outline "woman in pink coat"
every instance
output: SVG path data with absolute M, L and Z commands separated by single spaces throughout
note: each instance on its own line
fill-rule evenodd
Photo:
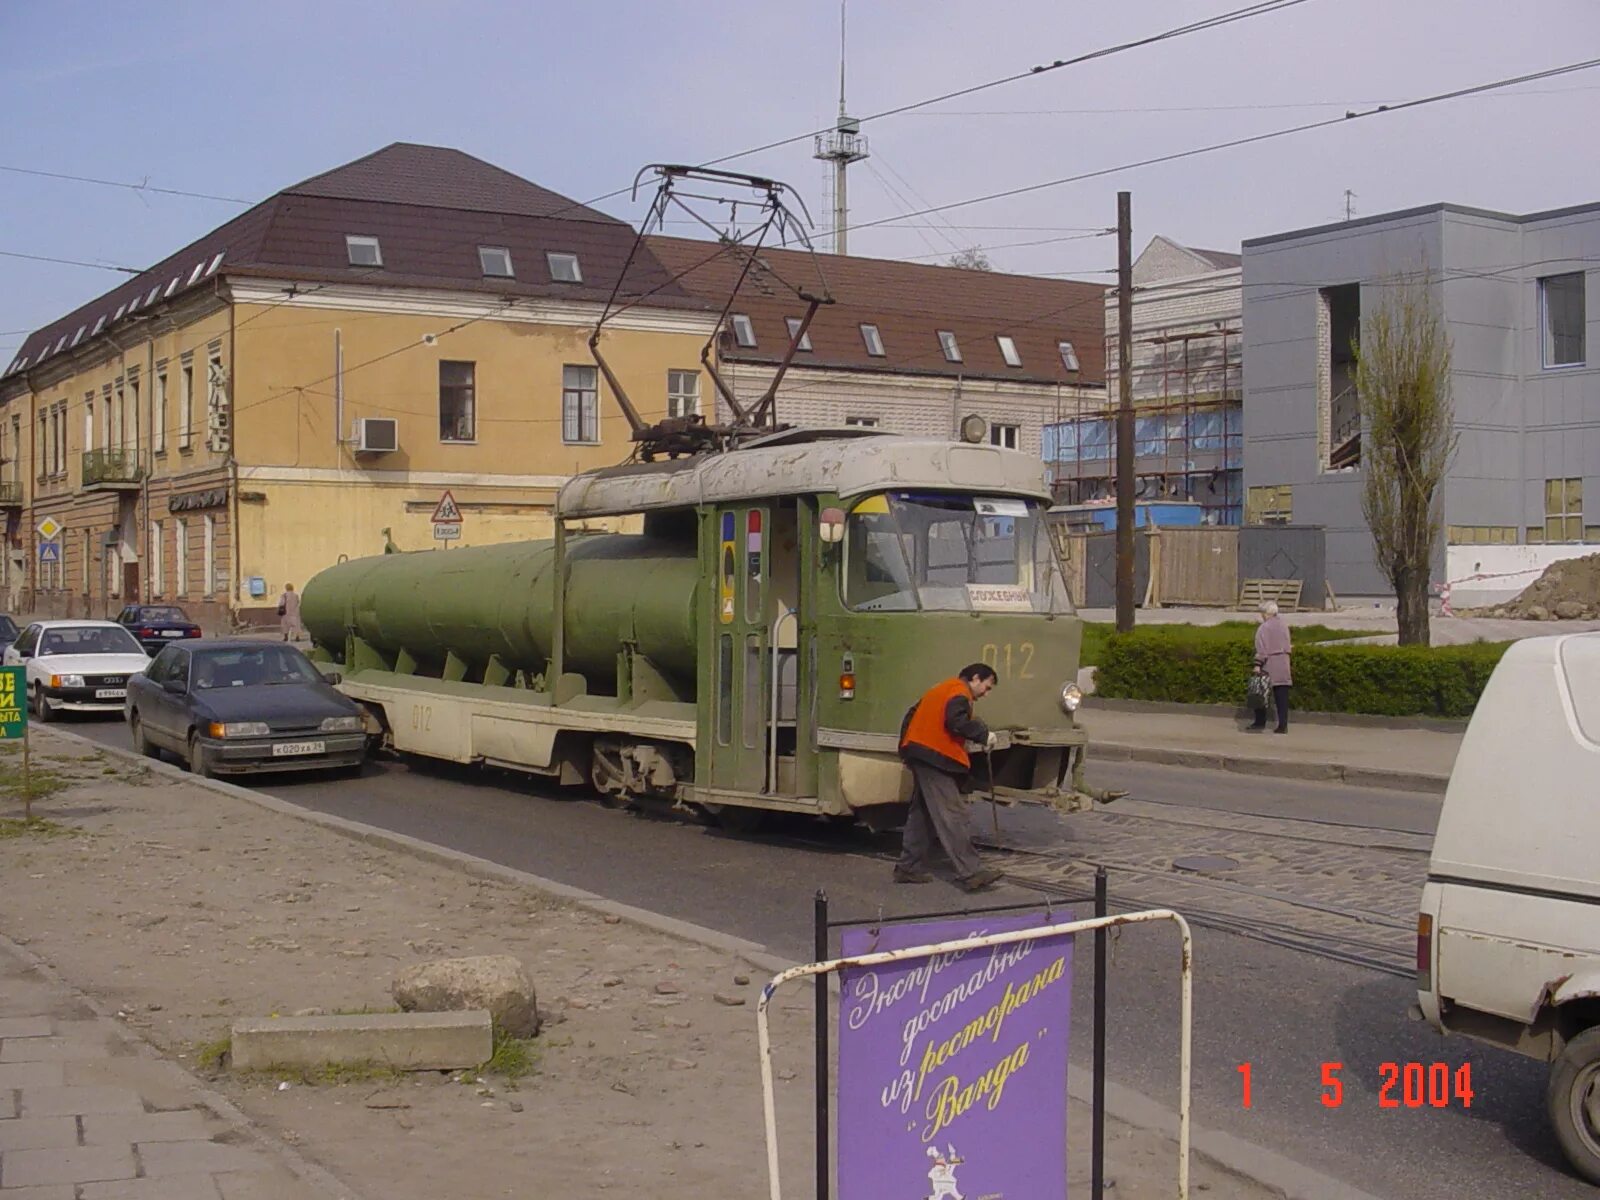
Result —
M 1265 674 L 1270 685 L 1276 710 L 1277 722 L 1274 732 L 1284 734 L 1288 729 L 1288 700 L 1292 681 L 1290 664 L 1292 645 L 1289 629 L 1278 615 L 1278 607 L 1275 602 L 1267 601 L 1260 605 L 1261 620 L 1254 638 L 1256 670 Z M 1258 709 L 1252 729 L 1259 730 L 1266 728 L 1267 709 Z

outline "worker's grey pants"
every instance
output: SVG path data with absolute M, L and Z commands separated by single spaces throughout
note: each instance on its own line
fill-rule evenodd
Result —
M 918 762 L 909 762 L 914 782 L 907 819 L 903 834 L 903 849 L 898 865 L 902 869 L 913 870 L 926 868 L 935 836 L 953 864 L 957 878 L 966 878 L 981 869 L 982 864 L 973 842 L 965 805 L 954 778 L 946 772 Z

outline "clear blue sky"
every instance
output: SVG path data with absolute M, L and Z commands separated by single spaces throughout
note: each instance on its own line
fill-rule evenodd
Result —
M 699 161 L 827 124 L 836 108 L 839 9 L 836 1 L 495 3 L 461 0 L 89 3 L 78 0 L 0 1 L 0 164 L 255 199 L 398 139 L 459 147 L 579 200 L 621 187 L 648 161 Z M 1582 0 L 1311 0 L 1282 13 L 1029 79 L 929 110 L 867 124 L 874 157 L 852 172 L 852 219 L 866 222 L 922 207 L 1336 114 L 1349 105 L 1393 101 L 1600 55 L 1600 3 Z M 1593 148 L 1600 70 L 1496 97 L 1472 99 L 957 210 L 929 222 L 864 229 L 852 237 L 853 253 L 931 259 L 956 247 L 1040 240 L 1113 223 L 1117 188 L 1133 191 L 1136 247 L 1158 232 L 1204 247 L 1234 250 L 1241 239 L 1339 219 L 1349 188 L 1361 214 L 1442 200 L 1521 212 L 1600 200 Z M 1023 0 L 854 0 L 849 13 L 850 109 L 861 115 L 1241 6 L 1245 0 L 1152 0 L 1114 5 Z M 0 172 L 0 250 L 141 267 L 242 211 L 241 206 Z M 109 271 L 0 258 L 0 360 L 8 359 L 21 335 L 117 283 Z M 1111 238 L 989 250 L 996 267 L 1019 272 L 1070 272 L 1102 281 L 1115 256 Z M 824 222 L 821 166 L 805 144 L 731 164 L 793 182 Z M 601 206 L 628 219 L 641 214 L 625 197 Z

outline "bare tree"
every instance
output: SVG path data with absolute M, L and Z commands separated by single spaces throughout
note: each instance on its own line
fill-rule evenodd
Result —
M 947 266 L 969 270 L 992 271 L 993 266 L 985 251 L 980 247 L 972 247 L 960 251 L 946 261 Z
M 1362 508 L 1374 541 L 1377 563 L 1395 591 L 1400 645 L 1429 643 L 1428 600 L 1431 564 L 1440 529 L 1440 489 L 1456 447 L 1450 378 L 1451 346 L 1434 296 L 1423 273 L 1407 273 L 1385 280 L 1378 307 L 1365 322 L 1355 349 L 1355 382 L 1365 429 L 1361 459 L 1364 482 Z

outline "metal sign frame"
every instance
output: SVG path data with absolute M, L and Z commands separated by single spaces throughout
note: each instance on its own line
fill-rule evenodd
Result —
M 1100 916 L 1063 924 L 1033 926 L 1029 928 L 798 965 L 775 975 L 763 988 L 756 1009 L 770 1200 L 782 1200 L 771 1036 L 768 1017 L 769 1005 L 780 987 L 795 980 L 824 977 L 847 968 L 875 966 L 973 949 L 1010 945 L 1031 940 L 1168 920 L 1177 924 L 1181 940 L 1180 987 L 1180 1065 L 1178 1200 L 1189 1200 L 1192 1039 L 1193 939 L 1187 920 L 1171 909 L 1154 909 L 1110 916 Z

